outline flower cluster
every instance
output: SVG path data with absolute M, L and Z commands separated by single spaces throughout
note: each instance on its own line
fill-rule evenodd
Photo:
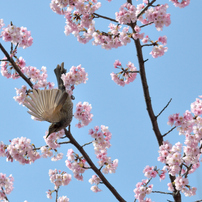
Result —
M 102 191 L 102 190 L 98 188 L 98 185 L 101 181 L 99 177 L 95 175 L 93 175 L 92 178 L 89 179 L 89 183 L 91 184 L 95 184 L 97 185 L 93 185 L 91 188 L 92 191 L 96 193 Z
M 85 82 L 89 79 L 87 78 L 88 74 L 85 71 L 85 69 L 81 67 L 81 65 L 76 66 L 78 67 L 74 66 L 71 67 L 69 72 L 65 74 L 62 74 L 61 78 L 63 81 L 67 91 L 68 91 L 71 96 L 72 93 L 72 86 L 81 84 L 82 83 L 87 83 Z
M 48 137 L 47 139 L 46 137 L 48 133 L 48 131 L 46 131 L 44 138 L 44 139 L 46 143 L 51 149 L 55 149 L 61 146 L 60 145 L 60 144 L 57 143 L 57 139 L 59 139 L 64 136 L 65 132 L 63 128 L 62 130 L 61 130 L 57 132 L 51 133 Z M 46 155 L 46 151 L 49 152 L 47 151 L 49 150 L 44 150 L 45 154 L 43 155 Z
M 139 200 L 139 202 L 143 202 L 148 201 L 146 202 L 151 202 L 151 199 L 149 198 L 144 199 L 146 196 L 152 192 L 153 184 L 149 185 L 148 185 L 152 178 L 156 178 L 154 177 L 159 176 L 161 181 L 162 180 L 165 179 L 166 167 L 165 167 L 161 170 L 160 170 L 155 167 L 146 166 L 143 171 L 144 175 L 149 179 L 143 179 L 142 182 L 138 182 L 136 185 L 136 188 L 134 190 L 135 194 L 135 198 Z
M 19 103 L 20 105 L 23 104 L 24 101 L 26 97 L 26 94 L 27 88 L 24 84 L 21 89 L 15 88 L 16 92 L 17 95 L 13 97 L 15 101 Z
M 202 100 L 197 98 L 196 101 L 191 104 L 191 112 L 196 116 L 198 116 L 202 114 Z M 201 98 L 202 98 L 202 96 L 198 96 Z
M 13 162 L 13 159 L 20 162 L 20 163 L 24 165 L 25 164 L 30 164 L 32 163 L 36 160 L 40 158 L 40 154 L 35 150 L 34 151 L 33 145 L 30 144 L 31 140 L 26 138 L 27 137 L 22 137 L 20 138 L 15 138 L 12 140 L 10 145 L 8 145 L 7 150 L 7 160 Z
M 6 156 L 5 149 L 6 149 L 6 145 L 2 142 L 4 141 L 0 141 L 0 157 L 2 157 Z
M 181 191 L 187 196 L 191 196 L 195 194 L 196 189 L 197 188 L 188 186 L 189 181 L 188 183 L 187 175 L 194 172 L 199 166 L 199 155 L 200 151 L 197 145 L 198 145 L 199 140 L 193 135 L 187 134 L 186 137 L 185 144 L 187 144 L 188 145 L 183 147 L 184 154 L 183 156 L 181 155 L 182 149 L 182 144 L 178 142 L 173 146 L 167 141 L 166 141 L 162 143 L 164 144 L 159 147 L 159 155 L 158 160 L 166 164 L 166 170 L 167 168 L 169 174 L 173 176 L 176 176 L 175 183 L 175 188 L 180 191 Z M 174 190 L 171 183 L 168 184 L 168 189 L 172 191 Z M 200 138 L 201 139 L 202 135 Z
M 57 202 L 69 202 L 69 198 L 65 197 L 67 196 L 61 196 L 63 197 L 59 197 L 57 200 Z
M 26 30 L 28 29 L 25 27 L 17 27 L 14 25 L 8 25 L 5 29 L 4 27 L 2 33 L 1 31 L 1 36 L 2 36 L 4 41 L 9 41 L 16 45 L 18 44 L 19 47 L 23 47 L 23 49 L 24 49 L 32 45 L 33 41 L 33 38 L 31 36 L 31 32 Z
M 55 187 L 53 188 L 57 189 L 61 186 L 64 186 L 69 184 L 71 180 L 71 175 L 65 172 L 66 171 L 61 172 L 59 169 L 57 172 L 57 169 L 53 170 L 50 169 L 49 172 L 50 181 L 53 183 L 54 183 Z
M 4 199 L 8 198 L 5 196 L 9 194 L 10 194 L 13 189 L 13 183 L 14 179 L 11 174 L 9 177 L 6 177 L 6 174 L 0 173 L 0 200 L 3 201 L 8 201 Z
M 93 0 L 92 2 L 89 0 L 88 1 L 78 0 L 79 1 L 70 2 L 70 6 L 65 11 L 63 7 L 63 11 L 59 13 L 66 15 L 65 16 L 66 19 L 65 34 L 68 35 L 71 33 L 74 34 L 75 37 L 77 37 L 77 40 L 82 43 L 87 43 L 91 38 L 92 40 L 92 32 L 94 29 L 94 23 L 93 19 L 94 17 L 93 13 L 101 7 L 101 3 Z
M 137 75 L 137 70 L 133 63 L 129 62 L 128 63 L 126 66 L 128 67 L 124 69 L 122 66 L 120 61 L 116 60 L 114 64 L 115 68 L 118 68 L 122 70 L 121 72 L 117 73 L 113 73 L 113 72 L 110 74 L 113 81 L 119 85 L 121 86 L 125 86 L 125 84 L 129 84 L 129 83 L 134 81 Z
M 190 0 L 181 0 L 181 2 L 180 2 L 177 0 L 171 0 L 169 1 L 173 2 L 176 7 L 183 8 L 189 5 L 190 4 Z
M 68 5 L 71 0 L 52 0 L 50 4 L 50 9 L 51 7 L 52 11 L 60 15 L 63 15 L 65 13 L 64 8 Z
M 79 157 L 72 149 L 69 149 L 67 153 L 67 158 L 68 158 L 65 162 L 67 167 L 74 173 L 74 177 L 78 180 L 83 181 L 83 178 L 82 174 L 86 171 L 85 170 L 87 167 L 86 161 L 83 157 Z
M 5 25 L 2 18 L 1 20 L 0 18 L 0 29 Z
M 200 117 L 197 117 L 196 120 L 195 120 L 190 111 L 186 110 L 186 112 L 182 115 L 184 116 L 179 116 L 179 113 L 174 114 L 169 116 L 168 119 L 168 120 L 167 124 L 173 126 L 171 125 L 175 125 L 177 128 L 178 126 L 179 134 L 184 134 L 185 136 L 187 132 L 190 133 L 192 132 L 194 124 L 199 121 Z
M 122 5 L 121 6 L 119 10 L 121 11 L 115 13 L 116 17 L 116 20 L 121 24 L 127 24 L 132 22 L 132 23 L 136 22 L 137 19 L 136 14 L 136 8 L 135 6 L 130 4 L 131 3 L 126 3 Z
M 196 193 L 197 188 L 194 187 L 190 188 L 189 184 L 188 186 L 189 182 L 188 178 L 183 178 L 182 176 L 178 176 L 174 181 L 175 186 L 177 190 L 182 191 L 183 194 L 184 192 L 185 196 L 190 196 L 188 197 L 195 195 Z M 168 190 L 170 191 L 174 191 L 174 189 L 171 183 L 168 183 Z
M 7 77 L 5 78 L 10 78 L 15 79 L 20 78 L 19 74 L 15 71 L 12 65 L 7 61 L 1 61 L 1 72 L 2 76 Z M 16 60 L 16 64 L 23 72 L 22 68 L 24 68 L 26 64 L 25 61 L 22 57 L 20 57 Z M 3 60 L 6 60 L 6 57 L 4 57 Z
M 158 31 L 162 30 L 164 25 L 167 26 L 169 26 L 171 23 L 170 16 L 171 15 L 166 13 L 168 6 L 166 3 L 165 5 L 155 6 L 157 7 L 152 7 L 145 12 L 145 16 L 147 20 L 146 22 L 144 20 L 144 23 L 150 23 L 152 22 L 154 23 L 156 28 Z
M 58 153 L 55 155 L 54 156 L 53 155 L 53 153 L 50 148 L 46 147 L 47 146 L 43 146 L 40 148 L 42 155 L 41 153 L 41 157 L 45 158 L 49 157 L 53 156 L 54 157 L 51 158 L 52 161 L 57 161 L 62 159 L 63 157 L 63 153 Z
M 163 56 L 166 51 L 167 53 L 168 48 L 167 47 L 163 47 L 167 44 L 167 37 L 165 36 L 161 36 L 163 37 L 159 37 L 157 41 L 154 43 L 153 42 L 154 46 L 151 52 L 149 53 L 151 54 L 153 58 L 155 58 Z M 143 39 L 144 42 L 147 42 L 147 39 Z M 158 42 L 162 43 L 162 45 L 159 45 Z
M 99 131 L 99 126 L 95 126 L 93 131 L 93 129 L 90 129 L 89 132 L 90 136 L 95 139 L 93 142 L 93 144 L 96 156 L 99 160 L 98 162 L 100 167 L 104 166 L 102 170 L 102 172 L 106 174 L 111 173 L 115 173 L 116 169 L 118 166 L 118 159 L 116 159 L 113 161 L 112 162 L 111 157 L 108 157 L 107 154 L 107 149 L 111 147 L 110 140 L 112 135 L 106 126 L 102 125 L 101 126 L 101 131 Z
M 109 50 L 109 49 L 121 47 L 121 46 L 126 45 L 131 42 L 130 37 L 131 39 L 131 35 L 129 32 L 129 27 L 124 27 L 120 32 L 121 26 L 119 25 L 117 25 L 110 23 L 108 33 L 104 33 L 97 31 L 95 31 L 92 35 L 94 39 L 95 40 L 91 43 L 94 45 L 101 45 L 102 47 L 103 48 Z
M 74 113 L 74 117 L 80 121 L 78 122 L 80 123 L 76 124 L 76 127 L 80 128 L 88 125 L 92 120 L 93 114 L 90 113 L 92 108 L 90 104 L 88 102 L 84 102 L 83 105 L 80 101 L 76 106 L 76 112 Z
M 139 200 L 139 202 L 151 202 L 151 199 L 148 198 L 144 199 L 146 196 L 147 195 L 151 193 L 152 191 L 153 185 L 151 185 L 147 186 L 148 182 L 148 180 L 142 180 L 142 182 L 138 182 L 136 185 L 136 186 L 135 190 L 134 188 L 135 198 Z

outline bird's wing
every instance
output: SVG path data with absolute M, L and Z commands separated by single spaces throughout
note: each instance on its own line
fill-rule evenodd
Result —
M 39 88 L 36 92 L 36 90 L 33 90 L 33 95 L 32 93 L 28 93 L 31 98 L 26 97 L 26 101 L 24 104 L 30 111 L 27 112 L 32 115 L 41 121 L 47 121 L 52 123 L 55 122 L 59 122 L 61 118 L 60 117 L 60 111 L 62 107 L 68 96 L 68 94 L 64 92 L 62 94 L 62 91 L 58 89 L 44 90 L 39 90 Z

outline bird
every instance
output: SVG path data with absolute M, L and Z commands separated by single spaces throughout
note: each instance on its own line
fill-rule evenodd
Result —
M 48 130 L 48 135 L 47 133 L 46 139 L 52 133 L 60 131 L 60 130 L 65 128 L 70 125 L 73 115 L 73 103 L 70 95 L 65 91 L 65 87 L 61 78 L 61 75 L 67 71 L 64 68 L 64 62 L 60 65 L 62 66 L 58 65 L 57 66 L 54 70 L 57 80 L 58 85 L 58 89 L 44 89 L 46 90 L 35 89 L 31 90 L 34 91 L 27 94 L 29 95 L 25 98 L 26 102 L 22 103 L 29 109 L 28 113 L 36 118 L 37 120 L 42 121 L 46 121 L 51 123 Z

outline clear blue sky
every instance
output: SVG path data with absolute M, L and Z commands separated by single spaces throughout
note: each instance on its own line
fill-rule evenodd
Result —
M 40 1 L 26 1 L 22 0 L 14 1 L 8 0 L 0 2 L 0 18 L 4 19 L 5 25 L 12 21 L 15 26 L 25 26 L 31 31 L 34 42 L 32 46 L 24 50 L 22 48 L 18 49 L 18 56 L 22 56 L 28 65 L 37 67 L 46 66 L 48 71 L 48 81 L 57 82 L 53 70 L 58 63 L 64 62 L 67 69 L 74 65 L 76 66 L 80 64 L 87 70 L 89 79 L 86 84 L 79 85 L 74 91 L 75 99 L 74 104 L 86 101 L 92 104 L 93 121 L 87 127 L 80 129 L 75 128 L 76 120 L 72 121 L 72 133 L 81 145 L 91 140 L 87 130 L 97 125 L 107 125 L 112 134 L 111 147 L 108 152 L 112 159 L 119 158 L 119 165 L 116 174 L 107 174 L 107 178 L 123 197 L 127 201 L 134 201 L 134 195 L 133 190 L 137 182 L 145 178 L 142 171 L 146 165 L 164 167 L 157 161 L 158 153 L 158 145 L 147 114 L 139 74 L 135 81 L 127 86 L 121 87 L 111 81 L 110 73 L 114 71 L 113 64 L 118 58 L 125 66 L 130 60 L 138 69 L 138 64 L 134 44 L 130 42 L 128 46 L 108 51 L 98 46 L 92 46 L 91 42 L 86 45 L 81 44 L 71 35 L 67 37 L 64 34 L 65 19 L 51 11 L 48 0 Z M 202 95 L 202 88 L 201 77 L 202 73 L 201 60 L 201 48 L 202 44 L 201 37 L 202 28 L 201 15 L 202 1 L 191 1 L 190 6 L 183 9 L 176 8 L 167 0 L 162 0 L 157 3 L 169 3 L 168 11 L 171 15 L 171 25 L 158 32 L 153 25 L 143 31 L 155 40 L 160 36 L 167 35 L 168 39 L 168 52 L 162 58 L 154 59 L 149 55 L 150 47 L 144 48 L 144 59 L 149 59 L 146 65 L 146 70 L 152 102 L 157 115 L 172 97 L 172 102 L 159 119 L 160 130 L 163 134 L 171 128 L 167 125 L 168 115 L 178 112 L 182 114 L 187 110 L 198 95 Z M 11 202 L 22 202 L 26 200 L 30 202 L 38 202 L 51 201 L 46 196 L 46 191 L 55 187 L 49 182 L 48 170 L 57 168 L 72 174 L 65 165 L 66 155 L 67 150 L 74 147 L 70 145 L 64 145 L 58 150 L 65 154 L 61 161 L 53 162 L 49 159 L 41 159 L 30 165 L 21 165 L 17 162 L 6 162 L 6 158 L 0 158 L 0 172 L 14 175 L 14 190 L 8 197 Z M 38 147 L 45 145 L 43 138 L 45 132 L 50 124 L 43 122 L 37 122 L 32 120 L 25 107 L 19 105 L 14 101 L 15 87 L 19 88 L 26 83 L 21 79 L 13 80 L 0 77 L 0 85 L 1 101 L 0 110 L 1 140 L 7 145 L 12 138 L 26 136 Z M 84 176 L 84 181 L 80 182 L 73 178 L 69 185 L 60 188 L 59 196 L 66 195 L 73 202 L 86 201 L 90 202 L 97 201 L 116 202 L 115 197 L 103 186 L 99 186 L 103 191 L 97 194 L 90 191 L 91 185 L 87 182 L 94 172 L 87 170 Z M 202 199 L 202 173 L 200 168 L 190 179 L 190 185 L 198 187 L 197 195 L 192 198 L 186 198 L 182 195 L 183 201 L 187 202 Z M 125 1 L 113 1 L 109 3 L 103 0 L 101 9 L 97 13 L 114 18 L 114 14 Z M 153 180 L 154 190 L 167 191 L 168 179 L 159 184 L 159 179 Z M 173 143 L 184 140 L 175 130 L 166 137 Z M 151 194 L 152 201 L 165 201 L 171 197 L 155 194 Z M 98 19 L 97 23 L 98 29 L 108 30 L 108 23 Z M 92 145 L 85 147 L 96 164 L 96 161 Z M 10 44 L 3 42 L 4 47 L 9 51 Z M 4 54 L 0 53 L 0 59 Z

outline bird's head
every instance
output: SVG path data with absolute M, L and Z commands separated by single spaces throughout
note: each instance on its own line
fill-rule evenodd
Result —
M 48 135 L 47 134 L 46 138 L 52 133 L 57 132 L 61 130 L 63 128 L 61 123 L 59 122 L 55 123 L 53 123 L 49 126 Z

